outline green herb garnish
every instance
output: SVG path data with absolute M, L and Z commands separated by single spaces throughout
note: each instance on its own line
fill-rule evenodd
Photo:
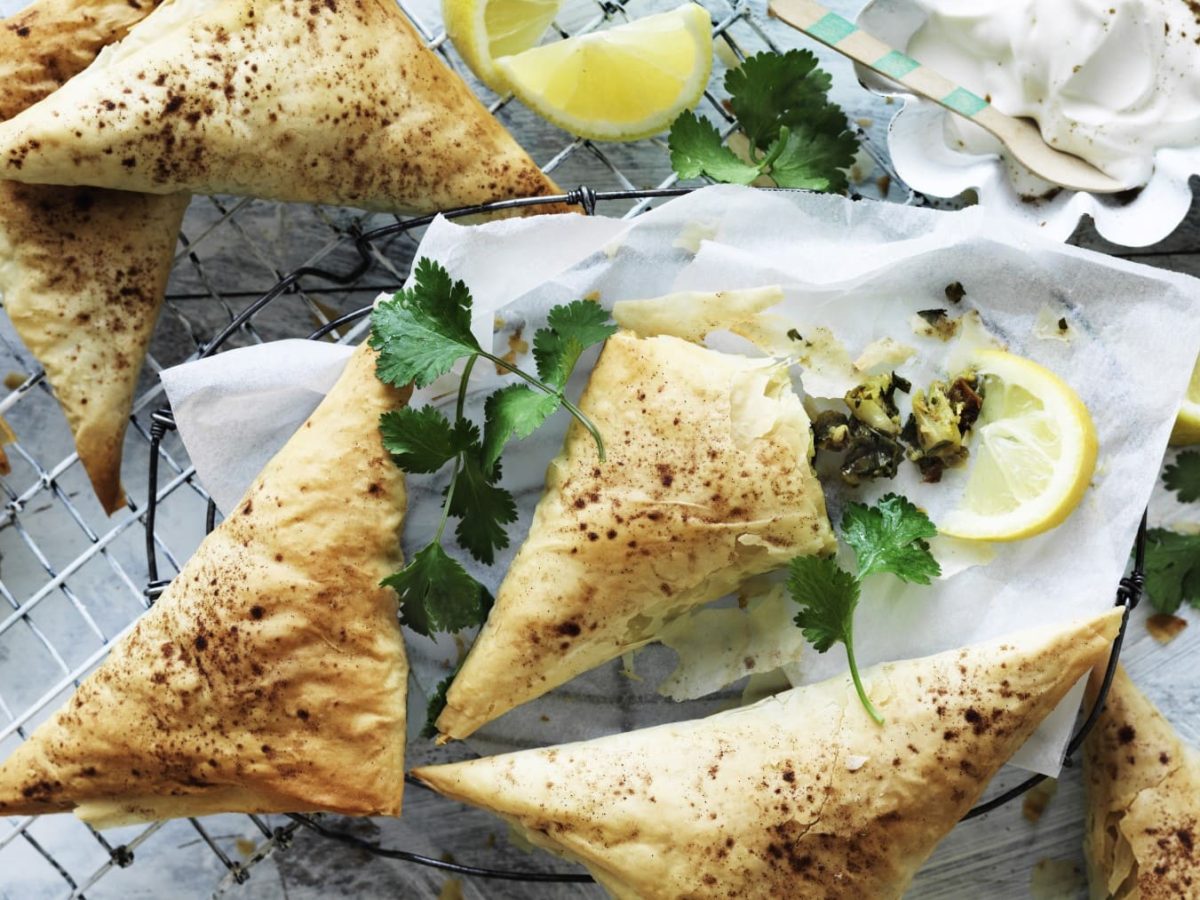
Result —
M 1146 582 L 1146 593 L 1153 607 L 1160 613 L 1174 614 L 1185 601 L 1194 608 L 1200 609 L 1200 534 L 1184 534 L 1161 528 L 1148 529 L 1145 566 Z
M 762 175 L 769 176 L 777 186 L 842 193 L 849 187 L 845 171 L 852 164 L 859 145 L 841 108 L 827 100 L 832 78 L 817 66 L 817 58 L 809 50 L 791 50 L 783 54 L 764 52 L 747 58 L 739 68 L 727 72 L 724 83 L 737 124 L 749 143 L 749 162 L 740 158 L 723 143 L 715 126 L 691 112 L 683 112 L 672 125 L 669 137 L 672 167 L 681 178 L 690 179 L 705 175 L 717 182 L 749 184 Z
M 1162 476 L 1165 486 L 1170 490 L 1176 492 L 1178 500 L 1186 503 L 1200 500 L 1200 452 L 1188 451 L 1178 455 L 1174 462 L 1168 465 L 1163 472 Z
M 862 683 L 855 658 L 853 639 L 853 616 L 860 599 L 862 581 L 870 574 L 888 572 L 906 582 L 926 585 L 942 572 L 940 566 L 931 554 L 927 540 L 938 533 L 927 515 L 902 496 L 888 493 L 873 507 L 857 503 L 849 504 L 842 518 L 842 537 L 855 553 L 858 573 L 853 575 L 841 568 L 833 558 L 797 557 L 791 561 L 788 588 L 792 598 L 802 607 L 794 620 L 818 652 L 825 653 L 838 641 L 845 645 L 851 676 L 862 704 L 873 720 L 882 725 L 884 720 L 871 702 Z
M 438 735 L 436 722 L 447 705 L 447 692 L 457 674 L 461 664 L 437 684 L 433 693 L 429 698 L 427 705 L 426 720 L 420 733 L 421 738 L 432 739 Z
M 539 378 L 482 349 L 470 331 L 472 297 L 465 283 L 454 280 L 440 264 L 424 258 L 417 263 L 413 285 L 378 305 L 372 315 L 371 346 L 379 352 L 376 373 L 382 381 L 397 386 L 425 387 L 465 358 L 458 389 L 454 421 L 432 406 L 388 411 L 379 420 L 384 445 L 400 468 L 413 473 L 435 473 L 448 464 L 452 466 L 442 513 L 434 538 L 400 570 L 382 581 L 400 596 L 401 622 L 426 637 L 437 631 L 455 631 L 484 622 L 492 602 L 489 592 L 440 545 L 449 517 L 457 517 L 456 540 L 479 562 L 490 565 L 509 542 L 506 526 L 517 519 L 513 496 L 497 484 L 501 475 L 500 456 L 508 440 L 527 437 L 561 406 L 566 408 L 594 437 L 601 462 L 605 457 L 603 442 L 593 423 L 562 392 L 582 352 L 615 332 L 603 308 L 584 299 L 550 310 L 547 327 L 534 333 L 534 350 Z M 480 357 L 520 377 L 527 385 L 511 385 L 491 393 L 486 402 L 483 432 L 463 414 L 471 371 Z

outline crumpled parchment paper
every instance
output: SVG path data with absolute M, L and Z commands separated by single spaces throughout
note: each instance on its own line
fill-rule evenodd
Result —
M 1101 444 L 1096 476 L 1080 507 L 1060 528 L 1029 540 L 979 549 L 938 539 L 946 576 L 929 587 L 907 586 L 885 575 L 868 580 L 855 624 L 860 664 L 924 655 L 995 637 L 1024 627 L 1098 613 L 1112 604 L 1140 516 L 1151 494 L 1175 411 L 1200 345 L 1200 281 L 1056 243 L 1031 230 L 988 220 L 979 208 L 947 213 L 828 196 L 716 186 L 676 199 L 631 221 L 561 216 L 466 227 L 439 220 L 430 227 L 418 254 L 438 259 L 474 290 L 477 335 L 495 325 L 494 350 L 530 362 L 526 345 L 552 305 L 594 293 L 603 305 L 684 290 L 717 290 L 779 284 L 786 299 L 770 313 L 788 321 L 803 336 L 825 327 L 853 361 L 871 343 L 887 336 L 917 351 L 896 369 L 918 387 L 954 368 L 970 343 L 1000 343 L 1051 368 L 1078 392 L 1093 415 Z M 344 351 L 306 341 L 220 353 L 217 363 L 186 364 L 162 374 L 181 432 L 205 487 L 228 509 L 262 464 L 315 405 Z M 737 690 L 676 704 L 654 693 L 658 682 L 679 683 L 674 652 L 654 646 L 623 665 L 605 666 L 496 721 L 472 741 L 481 752 L 572 740 L 710 712 L 738 701 Z M 559 448 L 567 422 L 563 413 L 506 454 L 504 484 L 517 496 L 520 518 L 512 527 L 513 543 L 491 568 L 467 566 L 494 591 L 529 524 L 546 465 Z M 834 523 L 847 499 L 871 500 L 888 491 L 901 491 L 928 510 L 935 521 L 958 502 L 964 473 L 951 471 L 939 485 L 922 485 L 911 464 L 893 481 L 849 491 L 834 477 L 823 478 Z M 1013 760 L 1034 771 L 1057 773 L 1078 702 L 1076 691 Z M 438 476 L 410 477 L 410 512 L 403 541 L 409 552 L 424 545 L 440 507 Z M 980 317 L 969 338 L 946 342 L 914 334 L 910 322 L 915 311 L 938 307 Z M 417 679 L 427 691 L 461 653 L 461 643 L 410 636 L 409 646 Z M 837 646 L 825 655 L 808 649 L 784 669 L 794 684 L 822 679 L 845 671 L 845 655 Z M 835 367 L 810 359 L 818 368 L 794 367 L 797 387 L 828 396 L 838 388 Z M 483 398 L 506 379 L 481 366 L 472 387 L 467 413 L 481 420 Z M 714 334 L 709 343 L 738 352 L 759 352 L 731 334 Z M 1049 315 L 1067 320 L 1066 340 L 1034 326 Z M 774 648 L 761 648 L 761 627 L 728 630 L 753 642 L 774 665 Z M 567 391 L 576 397 L 596 356 L 586 355 Z M 414 396 L 414 405 L 448 393 L 446 380 Z M 959 281 L 967 293 L 958 305 L 948 302 L 945 287 Z

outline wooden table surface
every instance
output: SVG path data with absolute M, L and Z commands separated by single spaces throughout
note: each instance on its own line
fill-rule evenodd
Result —
M 1035 825 L 1023 818 L 1019 802 L 957 828 L 924 866 L 908 896 L 914 898 L 1084 897 L 1080 873 L 1083 803 L 1078 770 L 1067 769 L 1044 816 Z M 228 896 L 266 900 L 334 897 L 563 898 L 604 897 L 595 886 L 532 885 L 462 880 L 405 863 L 383 860 L 301 832 L 290 849 L 258 863 L 246 885 L 231 887 Z M 508 841 L 505 827 L 486 814 L 453 804 L 418 788 L 408 788 L 403 819 L 371 821 L 332 820 L 331 825 L 392 846 L 472 864 L 563 871 L 569 866 L 544 854 L 518 849 Z M 1200 614 L 1183 612 L 1191 627 L 1169 645 L 1160 645 L 1146 634 L 1143 608 L 1132 621 L 1123 659 L 1133 677 L 1191 741 L 1200 746 Z M 210 273 L 219 272 L 226 291 L 239 288 L 252 294 L 300 259 L 295 248 L 329 238 L 317 226 L 329 216 L 260 202 L 238 214 L 239 235 L 248 232 L 274 255 L 266 263 L 249 261 L 237 234 L 230 232 L 205 259 Z M 225 870 L 197 840 L 176 839 L 177 831 L 168 829 L 138 850 L 138 862 L 128 870 L 113 871 L 88 892 L 89 897 L 202 897 L 210 895 Z M 1132 251 L 1105 244 L 1085 223 L 1072 240 L 1080 245 L 1168 269 L 1200 275 L 1200 204 L 1194 202 L 1189 220 L 1168 239 L 1153 247 Z M 891 111 L 882 100 L 859 89 L 848 66 L 828 50 L 816 48 L 835 78 L 835 97 L 864 125 L 876 148 L 884 148 L 883 132 Z M 203 303 L 185 300 L 186 315 L 165 318 L 153 350 L 160 363 L 183 358 L 192 350 L 191 329 L 203 330 L 209 314 Z M 656 185 L 667 172 L 661 147 L 648 144 L 609 151 L 629 181 L 638 186 Z M 560 150 L 565 137 L 516 107 L 507 107 L 500 116 L 541 162 Z M 617 185 L 610 170 L 581 151 L 558 174 L 563 184 Z M 180 266 L 170 288 L 177 297 L 206 296 L 212 285 Z M 183 511 L 164 510 L 164 527 L 188 533 L 183 542 L 199 540 L 195 505 Z M 1056 891 L 1035 894 L 1031 879 L 1035 864 L 1048 859 L 1064 874 Z M 446 760 L 462 750 L 439 750 L 421 741 L 410 747 L 410 765 Z M 190 211 L 185 233 L 206 228 L 214 220 L 213 208 L 197 199 Z M 431 31 L 439 30 L 435 0 L 410 3 Z M 303 333 L 287 323 L 264 319 L 265 336 Z M 771 32 L 788 46 L 807 45 L 798 34 Z M 828 4 L 849 16 L 856 12 L 854 0 L 839 0 Z M 9 894 L 0 873 L 0 898 L 42 896 L 40 892 Z M 0 0 L 0 16 L 19 8 L 22 0 Z M 227 834 L 219 831 L 218 838 L 234 841 L 244 821 Z M 1020 774 L 1006 773 L 1001 780 L 1012 783 Z M 753 6 L 761 16 L 761 0 Z

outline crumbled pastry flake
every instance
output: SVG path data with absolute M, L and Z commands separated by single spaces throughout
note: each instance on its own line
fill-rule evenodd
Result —
M 914 347 L 901 343 L 890 337 L 884 337 L 869 344 L 865 347 L 853 364 L 855 369 L 860 372 L 866 373 L 878 368 L 886 367 L 890 369 L 901 365 L 915 355 L 917 351 Z
M 705 696 L 747 675 L 770 672 L 800 659 L 805 643 L 802 632 L 792 624 L 795 607 L 780 584 L 774 584 L 752 597 L 745 599 L 744 607 L 698 609 L 678 618 L 667 626 L 659 636 L 659 641 L 674 651 L 678 658 L 676 667 L 657 687 L 658 693 L 678 701 Z
M 1033 333 L 1038 339 L 1059 341 L 1065 343 L 1071 343 L 1075 336 L 1075 331 L 1071 326 L 1064 309 L 1054 308 L 1047 304 L 1043 304 L 1040 308 L 1036 317 L 1033 328 Z
M 738 326 L 753 320 L 766 310 L 780 303 L 784 296 L 780 286 L 768 286 L 757 288 L 711 292 L 684 291 L 652 299 L 618 301 L 613 308 L 613 317 L 621 327 L 633 331 L 640 337 L 669 335 L 696 343 L 701 343 L 709 333 L 723 329 L 737 331 Z M 763 351 L 777 356 L 776 347 L 760 347 Z
M 673 247 L 686 250 L 694 254 L 698 253 L 702 242 L 715 238 L 718 230 L 718 224 L 711 222 L 692 221 L 686 224 L 672 243 Z
M 1031 789 L 1025 794 L 1022 804 L 1022 815 L 1029 822 L 1038 822 L 1057 791 L 1058 783 L 1055 778 L 1046 778 Z
M 950 315 L 946 309 L 940 308 L 933 308 L 918 311 L 910 320 L 910 325 L 914 334 L 918 336 L 938 339 L 947 342 L 958 334 L 961 319 Z
M 1160 613 L 1151 616 L 1147 619 L 1146 626 L 1147 630 L 1155 640 L 1163 644 L 1169 643 L 1189 626 L 1186 620 L 1178 616 Z

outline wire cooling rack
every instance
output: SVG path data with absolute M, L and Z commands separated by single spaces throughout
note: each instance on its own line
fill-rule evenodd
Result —
M 407 861 L 460 875 L 530 882 L 589 882 L 588 875 L 471 866 L 380 845 L 326 825 L 312 816 L 292 815 L 288 824 L 271 824 L 266 817 L 247 816 L 263 838 L 244 859 L 235 861 L 197 819 L 186 820 L 227 870 L 226 882 L 242 883 L 249 879 L 251 869 L 275 850 L 288 848 L 297 829 L 304 827 L 329 840 L 340 842 L 367 853 Z M 356 257 L 342 271 L 308 263 L 279 278 L 274 286 L 236 312 L 214 336 L 197 347 L 195 356 L 206 358 L 235 343 L 240 334 L 256 336 L 254 321 L 272 305 L 291 295 L 303 295 L 315 280 L 338 286 L 359 286 L 382 258 L 377 248 L 398 236 L 426 226 L 432 215 L 387 225 L 365 232 L 353 228 L 339 241 L 352 246 Z M 191 476 L 190 470 L 183 469 L 164 445 L 175 428 L 169 408 L 163 406 L 150 415 L 147 462 L 148 484 L 146 508 L 128 520 L 143 522 L 148 582 L 141 597 L 152 603 L 171 580 L 159 577 L 160 555 L 177 572 L 179 561 L 162 539 L 156 526 L 160 507 L 177 487 L 187 483 L 204 503 L 204 532 L 215 527 L 216 507 Z M 132 865 L 136 847 L 163 825 L 151 825 L 125 842 L 115 844 L 88 827 L 88 831 L 108 857 L 85 883 L 77 883 L 64 865 L 31 835 L 32 817 L 19 824 L 5 839 L 6 844 L 21 836 L 71 886 L 71 895 L 78 896 L 111 868 Z M 598 192 L 583 186 L 557 198 L 527 198 L 452 211 L 446 214 L 450 219 L 490 210 L 533 207 L 559 201 L 577 205 L 590 215 L 599 203 L 627 201 L 643 204 L 687 192 L 688 188 Z M 1068 747 L 1068 758 L 1077 751 L 1098 716 L 1117 663 L 1129 614 L 1139 600 L 1144 576 L 1145 520 L 1138 533 L 1133 573 L 1121 582 L 1116 600 L 1125 610 L 1122 627 L 1111 651 L 1102 692 Z M 372 308 L 367 305 L 330 318 L 321 310 L 326 320 L 307 336 L 311 339 L 350 339 Z M 1034 776 L 978 805 L 964 817 L 970 819 L 1000 806 L 1037 784 L 1045 776 Z M 52 690 L 30 709 L 32 715 L 47 706 L 65 684 Z M 21 614 L 35 634 L 41 636 L 26 610 Z M 160 483 L 163 464 L 171 471 L 166 484 Z M 18 722 L 9 728 L 22 735 L 25 730 Z M 72 685 L 80 673 L 68 673 L 67 679 Z M 401 269 L 390 270 L 403 281 Z
M 278 205 L 242 198 L 195 199 L 186 218 L 164 308 L 126 441 L 123 473 L 130 506 L 108 519 L 96 504 L 44 375 L 6 322 L 0 320 L 0 351 L 8 393 L 0 402 L 0 413 L 14 427 L 19 441 L 6 447 L 13 469 L 0 483 L 0 759 L 58 707 L 160 591 L 213 525 L 213 508 L 170 424 L 157 377 L 159 370 L 205 352 L 306 334 L 348 341 L 371 298 L 402 285 L 425 222 L 330 208 Z M 372 843 L 308 817 L 220 816 L 97 832 L 70 816 L 0 819 L 0 899 L 100 895 L 112 873 L 146 871 L 144 896 L 162 896 L 163 886 L 184 877 L 222 889 L 248 880 L 255 865 L 291 843 L 298 828 L 307 827 L 362 850 Z M 604 146 L 571 137 L 542 123 L 508 98 L 495 97 L 471 79 L 441 32 L 430 0 L 399 0 L 428 44 L 482 93 L 490 108 L 561 184 L 587 183 L 600 190 L 580 189 L 569 198 L 589 210 L 602 199 L 608 211 L 637 216 L 675 185 L 663 140 Z M 883 123 L 868 116 L 881 101 L 868 95 L 840 96 L 834 95 L 847 109 L 865 141 L 855 188 L 865 195 L 922 203 L 895 178 L 878 148 Z M 744 0 L 702 0 L 711 13 L 720 58 L 741 57 L 762 49 L 779 49 L 774 26 Z M 571 0 L 556 27 L 566 37 L 672 6 L 671 0 Z M 724 67 L 718 64 L 702 109 L 728 133 L 732 125 L 717 88 Z M 1135 577 L 1123 585 L 1119 601 L 1131 609 L 1141 586 Z M 170 870 L 154 867 L 170 846 Z M 370 851 L 407 859 L 416 855 L 375 848 Z M 457 864 L 420 858 L 453 872 Z

